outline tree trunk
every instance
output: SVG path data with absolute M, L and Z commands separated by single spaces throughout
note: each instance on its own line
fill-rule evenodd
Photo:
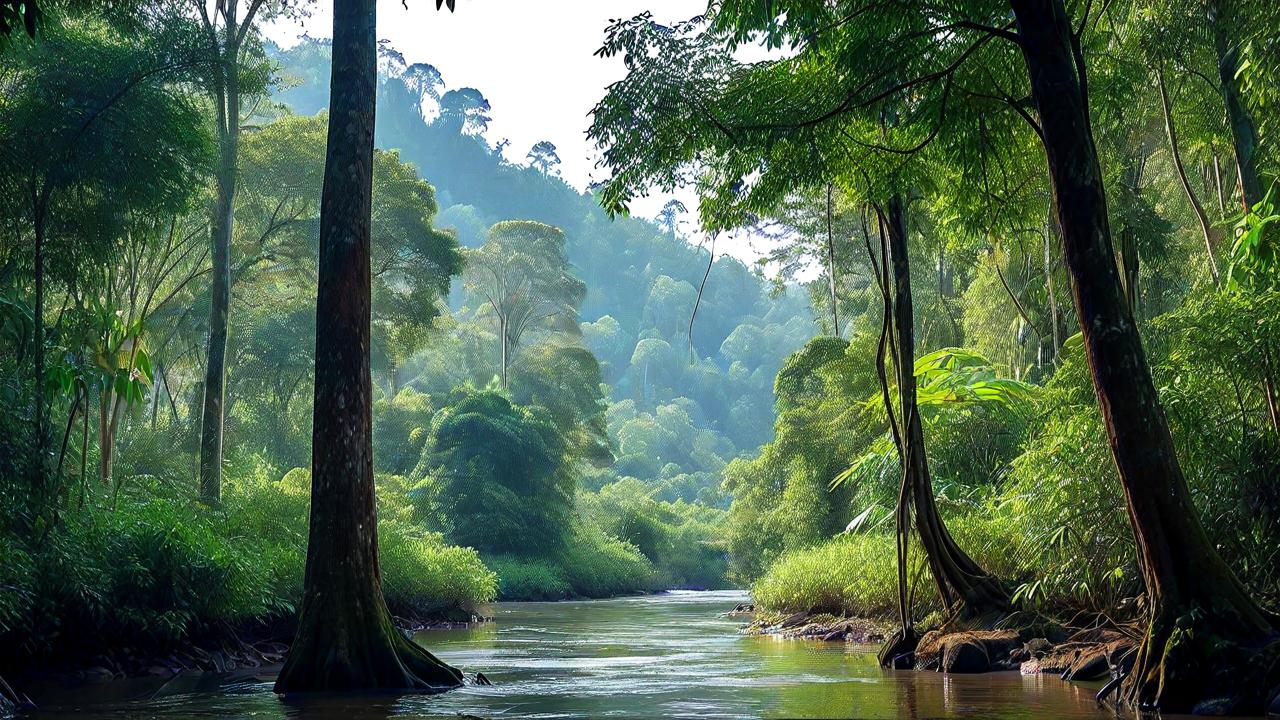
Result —
M 45 489 L 47 469 L 46 446 L 45 376 L 46 371 L 44 312 L 44 267 L 45 219 L 44 202 L 34 197 L 34 271 L 35 295 L 32 316 L 33 320 L 34 408 L 33 424 L 35 433 L 33 479 L 39 493 L 43 493 Z
M 217 504 L 220 500 L 224 418 L 226 348 L 229 323 L 231 272 L 231 247 L 234 224 L 234 204 L 237 182 L 239 123 L 239 108 L 238 53 L 234 42 L 230 43 L 217 71 L 223 92 L 218 93 L 219 159 L 216 181 L 217 187 L 212 219 L 212 290 L 209 334 L 201 431 L 200 460 L 200 499 L 209 504 Z M 234 36 L 235 26 L 229 23 L 227 30 L 228 37 Z
M 1129 305 L 1125 300 L 1113 255 L 1102 176 L 1091 131 L 1083 60 L 1062 0 L 1011 0 L 1031 89 L 1039 114 L 1075 304 L 1101 413 L 1125 495 L 1146 589 L 1150 622 L 1122 696 L 1126 703 L 1176 713 L 1191 710 L 1205 698 L 1226 696 L 1237 702 L 1236 713 L 1261 709 L 1277 679 L 1271 662 L 1259 652 L 1274 653 L 1275 619 L 1257 605 L 1214 549 L 1194 509 Z
M 1053 245 L 1050 240 L 1059 236 L 1052 216 L 1053 212 L 1052 207 L 1044 230 L 1043 267 L 1045 277 L 1046 291 L 1051 327 L 1050 337 L 1052 344 L 1051 358 L 1056 366 L 1062 345 L 1061 330 L 1061 319 L 1054 286 L 1052 261 L 1053 255 Z
M 500 340 L 500 375 L 501 385 L 505 390 L 508 386 L 508 365 L 509 341 L 507 329 L 507 320 L 505 316 L 500 316 L 499 328 Z
M 322 195 L 316 345 L 311 509 L 304 590 L 297 634 L 274 688 L 281 693 L 377 690 L 443 690 L 461 685 L 462 675 L 396 631 L 383 596 L 379 569 L 371 429 L 370 320 L 370 224 L 376 69 L 375 0 L 335 0 L 328 144 Z
M 826 190 L 826 216 L 828 273 L 830 300 L 832 304 L 833 336 L 841 337 L 838 308 L 837 277 L 832 218 L 833 210 L 833 185 L 828 182 Z
M 1228 25 L 1231 19 L 1227 17 L 1229 3 L 1227 0 L 1211 0 L 1208 15 L 1218 63 L 1220 87 L 1232 136 L 1243 208 L 1246 212 L 1263 199 L 1262 185 L 1256 169 L 1256 152 L 1259 141 L 1255 123 L 1244 105 L 1236 78 L 1239 67 L 1238 48 L 1229 36 Z
M 911 286 L 904 199 L 896 194 L 887 203 L 885 218 L 894 291 L 893 322 L 897 340 L 895 361 L 899 394 L 900 416 L 903 420 L 903 471 L 907 479 L 908 495 L 915 514 L 915 526 L 944 607 L 955 616 L 976 617 L 1006 610 L 1010 606 L 1008 595 L 998 581 L 986 572 L 955 543 L 937 510 L 929 471 L 921 421 L 916 401 L 916 382 L 914 374 L 914 312 Z
M 1209 270 L 1215 286 L 1220 286 L 1220 277 L 1214 253 L 1214 234 L 1206 212 L 1190 184 L 1181 156 L 1176 127 L 1172 113 L 1171 104 L 1162 68 L 1157 67 L 1156 74 L 1171 157 L 1178 176 L 1199 223 L 1205 244 Z

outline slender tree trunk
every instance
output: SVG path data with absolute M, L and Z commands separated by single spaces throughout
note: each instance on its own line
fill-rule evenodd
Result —
M 396 631 L 384 600 L 379 569 L 371 426 L 370 321 L 370 224 L 376 70 L 375 0 L 335 0 L 329 130 L 321 210 L 315 377 L 311 510 L 303 598 L 296 637 L 274 688 L 281 693 L 376 690 L 442 690 L 461 685 L 462 675 Z
M 34 208 L 34 272 L 35 294 L 33 314 L 34 413 L 35 449 L 33 479 L 40 493 L 44 493 L 47 473 L 45 377 L 46 373 L 44 307 L 44 248 L 46 239 L 44 202 L 37 199 Z
M 837 280 L 832 216 L 833 212 L 833 185 L 828 182 L 826 190 L 826 218 L 828 267 L 830 300 L 832 304 L 833 334 L 836 338 L 841 336 L 838 307 Z
M 1230 0 L 1210 0 L 1208 17 L 1218 63 L 1220 86 L 1231 132 L 1243 207 L 1246 212 L 1263 199 L 1262 185 L 1256 167 L 1256 152 L 1259 142 L 1256 126 L 1242 99 L 1236 77 L 1239 67 L 1238 48 L 1228 30 Z
M 505 390 L 508 386 L 508 366 L 509 340 L 507 330 L 507 321 L 505 317 L 501 317 L 499 322 L 500 342 L 500 373 L 501 385 Z
M 915 526 L 944 607 L 957 616 L 976 617 L 1006 610 L 1011 605 L 1002 585 L 982 568 L 955 543 L 937 509 L 927 460 L 922 424 L 916 401 L 916 382 L 914 374 L 914 312 L 910 276 L 905 203 L 901 195 L 895 195 L 887 202 L 885 222 L 894 289 L 893 321 L 896 338 L 896 365 L 901 417 L 903 421 L 903 467 L 915 516 Z
M 1136 318 L 1138 314 L 1140 263 L 1136 232 L 1127 222 L 1120 233 L 1120 254 L 1122 266 L 1122 286 L 1131 314 Z M 1133 157 L 1128 171 L 1129 191 L 1136 202 L 1139 197 L 1143 161 L 1141 157 Z
M 1157 67 L 1156 74 L 1171 157 L 1181 183 L 1200 225 L 1205 245 L 1209 270 L 1215 286 L 1220 286 L 1220 277 L 1214 253 L 1215 238 L 1206 212 L 1191 186 L 1181 156 L 1176 127 L 1172 113 L 1171 105 L 1162 67 Z
M 1051 358 L 1056 365 L 1062 344 L 1061 331 L 1061 318 L 1054 287 L 1052 262 L 1053 254 L 1053 244 L 1050 240 L 1059 236 L 1055 227 L 1051 208 L 1044 232 L 1043 265 L 1045 279 L 1047 299 L 1050 313 L 1052 348 Z
M 1223 180 L 1223 175 L 1220 158 L 1215 148 L 1213 155 L 1213 177 L 1219 211 L 1220 218 L 1226 218 L 1226 204 Z
M 234 44 L 235 24 L 229 23 L 226 29 L 228 44 L 217 72 L 222 91 L 218 93 L 219 156 L 216 178 L 216 194 L 211 223 L 212 258 L 210 323 L 201 430 L 200 463 L 200 497 L 206 503 L 217 504 L 220 500 L 225 400 L 226 349 L 229 324 L 231 281 L 231 248 L 234 226 L 234 203 L 237 186 L 237 173 L 239 130 L 239 107 L 238 50 Z
M 1238 701 L 1236 712 L 1260 710 L 1276 680 L 1273 662 L 1257 653 L 1276 637 L 1274 618 L 1259 607 L 1214 549 L 1194 508 L 1129 306 L 1125 299 L 1112 252 L 1105 193 L 1090 123 L 1083 58 L 1062 0 L 1011 0 L 1032 95 L 1038 109 L 1079 322 L 1102 416 L 1125 495 L 1146 588 L 1150 622 L 1122 696 L 1130 704 L 1173 712 L 1191 711 L 1204 698 L 1226 696 Z

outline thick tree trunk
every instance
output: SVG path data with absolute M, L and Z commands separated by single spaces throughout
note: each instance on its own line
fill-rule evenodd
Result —
M 370 316 L 370 223 L 376 69 L 375 0 L 335 0 L 328 146 L 322 195 L 316 346 L 311 510 L 304 593 L 296 637 L 274 689 L 282 693 L 377 690 L 443 690 L 461 685 L 462 674 L 401 635 L 394 627 L 383 596 L 379 568 L 371 434 Z
M 206 503 L 217 504 L 220 500 L 224 421 L 226 354 L 229 319 L 231 280 L 231 247 L 234 225 L 234 203 L 237 181 L 239 110 L 238 54 L 233 42 L 218 72 L 224 89 L 219 95 L 219 163 L 216 180 L 217 187 L 212 219 L 212 295 L 201 429 L 200 462 L 200 497 Z M 234 34 L 234 26 L 229 26 L 228 35 Z
M 893 321 L 896 338 L 896 365 L 903 439 L 903 465 L 909 497 L 915 516 L 915 526 L 941 599 L 950 613 L 962 617 L 977 617 L 1005 611 L 1010 605 L 1008 596 L 1001 584 L 959 548 L 949 533 L 937 509 L 929 471 L 921 421 L 916 401 L 916 382 L 914 374 L 914 316 L 904 199 L 896 194 L 887 204 L 885 218 L 894 291 L 893 304 Z
M 1246 212 L 1263 199 L 1263 190 L 1256 166 L 1256 152 L 1259 142 L 1256 126 L 1242 99 L 1236 77 L 1239 67 L 1238 47 L 1234 44 L 1228 29 L 1229 0 L 1210 0 L 1208 17 L 1211 28 L 1218 64 L 1220 87 L 1232 136 L 1243 207 Z
M 1235 712 L 1259 710 L 1277 679 L 1267 657 L 1275 657 L 1276 620 L 1258 606 L 1214 549 L 1195 511 L 1130 309 L 1125 300 L 1112 251 L 1104 188 L 1088 115 L 1086 75 L 1062 0 L 1011 0 L 1031 89 L 1039 114 L 1076 308 L 1101 413 L 1125 495 L 1146 588 L 1150 623 L 1123 694 L 1129 704 L 1175 712 L 1189 711 L 1205 698 L 1226 696 L 1236 701 Z

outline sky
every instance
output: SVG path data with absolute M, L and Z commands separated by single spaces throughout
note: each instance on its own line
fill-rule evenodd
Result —
M 493 119 L 486 136 L 492 144 L 505 138 L 511 141 L 505 155 L 510 162 L 523 163 L 531 145 L 545 139 L 557 145 L 563 178 L 579 190 L 605 175 L 593 166 L 597 154 L 585 137 L 590 112 L 610 83 L 622 78 L 625 72 L 620 58 L 601 59 L 592 55 L 602 43 L 608 21 L 650 11 L 658 22 L 672 22 L 696 16 L 706 9 L 707 0 L 570 0 L 566 2 L 540 2 L 533 0 L 458 0 L 456 13 L 435 10 L 435 0 L 404 0 L 378 0 L 378 38 L 388 40 L 410 63 L 427 62 L 439 68 L 448 88 L 475 87 L 491 102 Z M 315 3 L 311 15 L 301 21 L 279 20 L 265 28 L 266 36 L 287 48 L 304 32 L 314 37 L 331 37 L 333 24 L 327 3 Z M 728 252 L 750 263 L 758 256 L 757 242 L 745 234 L 719 240 L 718 252 Z M 633 202 L 632 213 L 652 219 L 672 195 L 656 195 Z M 696 239 L 696 194 L 688 190 L 675 194 L 690 210 L 684 229 Z

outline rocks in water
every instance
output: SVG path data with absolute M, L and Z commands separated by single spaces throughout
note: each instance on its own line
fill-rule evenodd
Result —
M 734 607 L 734 609 L 723 614 L 724 617 L 732 617 L 753 616 L 756 612 L 756 608 L 754 604 L 750 603 L 740 603 Z
M 925 634 L 921 639 L 916 652 L 916 668 L 958 673 L 974 673 L 1010 669 L 1018 665 L 1011 657 L 1016 650 L 1025 647 L 1018 632 L 1008 630 L 943 632 L 935 630 Z
M 767 616 L 759 617 L 744 629 L 745 633 L 754 634 L 778 635 L 786 638 L 849 642 L 868 644 L 881 642 L 886 637 L 885 628 L 876 622 L 863 618 L 847 618 L 807 612 L 799 612 L 779 618 Z

